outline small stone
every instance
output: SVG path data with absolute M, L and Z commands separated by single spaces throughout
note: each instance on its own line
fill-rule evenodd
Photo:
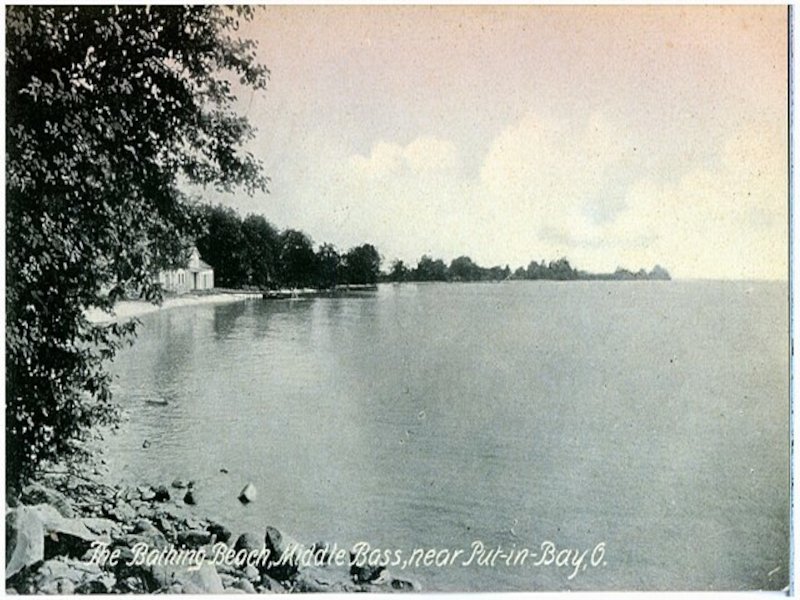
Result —
M 190 548 L 199 548 L 211 542 L 211 535 L 208 531 L 191 530 L 189 531 L 182 531 L 178 533 L 177 540 L 180 545 Z
M 247 564 L 243 571 L 245 576 L 249 581 L 254 582 L 259 581 L 260 575 L 259 571 L 255 566 L 251 564 Z
M 355 554 L 351 553 L 351 561 L 350 574 L 356 583 L 367 583 L 375 581 L 381 574 L 385 568 L 384 566 L 366 564 L 359 566 L 355 560 Z
M 391 588 L 398 591 L 420 591 L 420 586 L 415 582 L 410 580 L 406 580 L 397 578 L 393 578 L 391 581 Z
M 241 579 L 234 585 L 239 589 L 247 593 L 253 594 L 256 593 L 255 587 L 253 585 L 248 579 Z
M 154 500 L 158 502 L 165 502 L 170 500 L 170 494 L 168 488 L 164 485 L 159 485 L 154 491 L 155 495 L 154 496 Z
M 238 499 L 245 504 L 255 501 L 257 496 L 257 492 L 255 487 L 252 483 L 248 483 L 242 490 L 239 495 Z
M 175 479 L 172 483 L 172 487 L 179 489 L 187 488 L 188 486 L 187 482 L 181 479 Z
M 184 502 L 189 505 L 195 505 L 196 503 L 196 498 L 193 490 L 189 489 L 184 496 Z
M 138 519 L 134 524 L 134 532 L 136 533 L 149 532 L 153 532 L 158 530 L 153 523 L 146 519 Z

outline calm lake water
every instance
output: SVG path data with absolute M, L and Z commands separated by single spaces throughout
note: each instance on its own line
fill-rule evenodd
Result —
M 414 548 L 464 549 L 453 566 L 390 569 L 421 580 L 426 590 L 779 589 L 788 584 L 789 524 L 788 312 L 786 283 L 654 282 L 512 282 L 500 284 L 403 284 L 356 297 L 286 301 L 260 301 L 173 309 L 145 316 L 136 345 L 122 354 L 113 369 L 118 376 L 116 397 L 129 409 L 130 421 L 109 442 L 108 457 L 114 476 L 133 483 L 196 479 L 200 510 L 243 532 L 271 524 L 307 544 L 321 540 L 345 546 L 361 541 L 410 556 Z M 573 569 L 538 564 L 546 540 L 561 549 L 591 550 L 604 542 L 604 559 L 569 578 Z M 465 566 L 474 540 L 502 550 L 528 548 L 540 555 L 519 565 Z M 258 488 L 258 501 L 245 507 L 235 497 L 248 480 Z

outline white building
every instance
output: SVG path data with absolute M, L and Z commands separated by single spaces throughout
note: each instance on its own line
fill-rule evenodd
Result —
M 165 291 L 181 294 L 197 290 L 205 290 L 214 288 L 214 273 L 213 268 L 202 260 L 197 247 L 192 247 L 187 267 L 173 270 L 163 271 L 159 274 L 159 281 Z

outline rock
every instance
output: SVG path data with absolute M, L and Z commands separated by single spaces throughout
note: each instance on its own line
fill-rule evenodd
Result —
M 165 502 L 169 501 L 171 496 L 168 489 L 165 485 L 161 485 L 154 489 L 154 497 L 153 499 L 157 502 Z
M 117 523 L 109 519 L 93 517 L 84 517 L 80 519 L 84 526 L 92 532 L 101 536 L 114 534 L 119 532 L 119 527 Z
M 351 561 L 350 574 L 356 583 L 367 583 L 372 582 L 378 579 L 384 570 L 383 566 L 370 565 L 369 563 L 359 566 L 355 561 L 355 555 L 351 553 Z
M 416 592 L 421 591 L 421 586 L 417 582 L 410 580 L 396 578 L 392 578 L 390 582 L 390 587 L 394 590 L 408 592 Z
M 260 578 L 260 574 L 258 570 L 254 565 L 250 564 L 246 564 L 243 570 L 244 575 L 249 581 L 253 582 L 257 582 Z
M 44 526 L 36 512 L 27 507 L 22 506 L 6 513 L 6 580 L 22 569 L 44 560 Z
M 70 503 L 64 494 L 37 483 L 33 483 L 23 488 L 20 498 L 24 504 L 30 505 L 47 504 L 56 508 L 60 515 L 66 518 L 74 518 L 76 515 Z
M 159 530 L 165 534 L 170 534 L 175 530 L 168 518 L 164 516 L 160 516 L 156 518 L 155 523 Z
M 330 549 L 330 544 L 322 541 L 318 541 L 311 546 L 311 550 L 315 559 L 317 559 L 321 562 L 327 561 L 330 556 L 329 547 Z
M 94 589 L 107 594 L 113 587 L 116 580 L 111 574 L 104 572 L 96 563 L 78 561 L 70 558 L 61 557 L 45 561 L 39 568 L 33 578 L 36 593 L 53 593 L 61 595 L 71 594 Z
M 279 562 L 290 547 L 297 547 L 297 543 L 289 538 L 282 535 L 280 531 L 273 527 L 267 526 L 265 532 L 264 541 L 264 545 L 270 552 L 270 560 L 267 564 L 267 570 L 270 575 L 281 581 L 284 581 L 292 577 L 297 571 L 297 565 L 296 561 L 289 559 L 279 564 L 274 564 Z
M 143 441 L 142 448 L 146 448 L 145 449 L 150 447 L 150 442 L 146 439 Z
M 265 574 L 264 573 L 261 577 L 260 583 L 256 590 L 259 592 L 267 591 L 276 592 L 283 592 L 285 591 L 284 587 L 280 583 L 280 582 Z
M 191 490 L 188 490 L 184 496 L 184 502 L 189 505 L 195 505 L 196 503 L 196 499 L 194 491 L 190 489 Z
M 145 501 L 149 501 L 155 499 L 156 495 L 153 489 L 149 486 L 140 486 L 137 488 L 140 494 L 140 498 Z
M 253 594 L 256 593 L 255 587 L 253 585 L 248 579 L 241 579 L 236 582 L 235 587 L 247 593 Z
M 224 468 L 220 468 L 220 473 L 227 474 L 229 473 L 228 469 Z
M 352 592 L 357 591 L 357 587 L 348 578 L 346 572 L 318 567 L 313 566 L 301 569 L 293 580 L 293 584 L 292 591 L 301 593 Z
M 188 483 L 181 479 L 175 479 L 172 483 L 172 487 L 179 489 L 187 488 L 188 487 Z
M 160 550 L 165 548 L 169 545 L 165 536 L 154 527 L 153 529 L 123 536 L 118 540 L 119 544 L 126 546 L 133 549 L 137 544 L 143 544 L 148 550 L 152 550 L 156 549 Z
M 238 498 L 242 503 L 246 504 L 255 501 L 257 496 L 257 492 L 255 487 L 252 483 L 248 483 L 242 490 L 239 495 Z
M 264 541 L 263 537 L 255 533 L 247 532 L 240 535 L 237 539 L 234 545 L 234 549 L 237 553 L 241 550 L 244 550 L 248 553 L 252 551 L 259 551 L 264 548 Z
M 228 588 L 233 587 L 238 580 L 236 576 L 229 574 L 220 573 L 219 575 L 221 583 L 222 583 L 223 587 Z
M 154 524 L 150 521 L 146 519 L 138 519 L 134 524 L 134 533 L 150 533 L 158 531 Z
M 216 594 L 224 592 L 224 588 L 219 575 L 213 565 L 205 561 L 199 569 L 190 571 L 185 568 L 178 568 L 175 572 L 176 579 L 183 586 L 183 593 L 208 594 Z
M 194 530 L 187 531 L 182 531 L 177 534 L 177 544 L 190 548 L 198 548 L 206 545 L 211 542 L 211 535 L 208 531 Z
M 109 512 L 109 515 L 118 521 L 124 522 L 134 520 L 137 516 L 137 512 L 129 505 L 125 502 L 119 500 Z
M 217 523 L 211 523 L 208 528 L 209 533 L 214 537 L 216 542 L 228 543 L 231 539 L 232 535 L 231 531 L 227 529 L 224 525 Z
M 65 518 L 53 507 L 46 504 L 29 507 L 35 513 L 42 523 L 45 534 L 45 558 L 64 554 L 74 557 L 79 557 L 87 551 L 95 540 L 110 541 L 109 537 L 96 534 L 86 527 L 81 519 L 71 519 Z

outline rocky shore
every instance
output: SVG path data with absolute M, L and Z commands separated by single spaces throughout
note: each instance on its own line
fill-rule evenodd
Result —
M 194 483 L 181 481 L 135 487 L 111 486 L 76 473 L 61 472 L 45 475 L 6 500 L 6 587 L 8 594 L 158 593 L 380 592 L 419 591 L 419 584 L 407 578 L 397 578 L 381 567 L 357 563 L 350 552 L 320 541 L 307 548 L 266 524 L 261 531 L 234 532 L 223 524 L 194 513 Z M 255 489 L 248 485 L 242 492 L 241 502 L 254 500 Z

